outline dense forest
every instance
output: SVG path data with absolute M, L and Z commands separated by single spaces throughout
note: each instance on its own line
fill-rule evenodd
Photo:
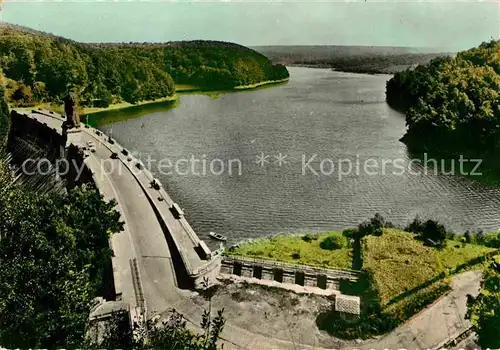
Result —
M 272 64 L 266 57 L 248 48 L 235 44 L 211 41 L 176 42 L 161 44 L 148 43 L 138 44 L 86 44 L 12 25 L 0 25 L 0 73 L 6 77 L 7 98 L 10 103 L 17 105 L 31 105 L 42 102 L 60 102 L 69 89 L 77 93 L 82 104 L 104 107 L 111 103 L 124 101 L 134 103 L 144 100 L 153 100 L 174 95 L 175 83 L 195 85 L 207 90 L 222 89 L 230 89 L 237 86 L 287 78 L 289 74 L 284 66 Z
M 460 153 L 493 156 L 500 146 L 500 41 L 484 42 L 478 47 L 457 54 L 455 58 L 443 57 L 434 59 L 428 64 L 397 73 L 387 82 L 386 93 L 387 102 L 393 107 L 406 113 L 407 133 L 402 140 L 415 150 L 433 150 L 448 154 L 456 154 Z

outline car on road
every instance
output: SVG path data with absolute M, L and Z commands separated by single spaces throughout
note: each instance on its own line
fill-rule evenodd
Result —
M 159 190 L 161 188 L 161 184 L 158 180 L 154 178 L 151 182 L 150 184 L 152 188 L 155 188 L 153 189 Z
M 115 152 L 114 151 L 111 155 L 111 158 L 114 159 L 118 159 L 118 154 Z

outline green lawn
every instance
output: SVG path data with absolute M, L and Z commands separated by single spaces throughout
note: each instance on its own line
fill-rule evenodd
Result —
M 447 271 L 496 249 L 470 244 L 464 244 L 454 241 L 448 241 L 446 247 L 442 249 L 433 248 L 424 246 L 422 242 L 415 239 L 410 233 L 394 229 L 386 229 L 381 237 L 369 236 L 364 239 L 363 246 L 363 267 L 373 276 L 373 280 L 380 297 L 381 306 L 387 305 L 390 301 L 406 292 L 417 289 L 433 278 Z
M 295 236 L 283 235 L 279 235 L 272 238 L 249 243 L 243 245 L 239 248 L 227 252 L 228 254 L 267 259 L 326 268 L 351 268 L 352 264 L 351 249 L 346 247 L 346 248 L 335 250 L 325 250 L 320 247 L 320 242 L 325 238 L 332 235 L 342 237 L 342 232 L 328 232 L 319 234 L 309 234 L 309 237 L 314 238 L 310 242 L 306 242 L 303 238 L 305 234 Z
M 477 245 L 460 243 L 456 241 L 448 241 L 446 247 L 441 249 L 424 246 L 422 242 L 415 239 L 412 234 L 396 229 L 386 229 L 381 237 L 369 236 L 364 239 L 363 246 L 363 258 L 364 268 L 372 275 L 375 286 L 379 294 L 381 305 L 385 306 L 395 298 L 403 296 L 405 292 L 412 291 L 424 286 L 430 280 L 439 276 L 442 272 L 446 272 L 475 258 L 482 256 L 496 249 Z

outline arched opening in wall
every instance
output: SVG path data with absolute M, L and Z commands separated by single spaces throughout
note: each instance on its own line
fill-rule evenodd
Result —
M 283 282 L 283 270 L 281 269 L 274 269 L 274 280 L 281 283 Z
M 253 277 L 255 278 L 262 279 L 262 266 L 256 265 L 253 268 Z
M 234 262 L 233 273 L 234 275 L 241 276 L 242 272 L 242 264 L 238 262 Z
M 296 271 L 295 274 L 295 284 L 297 284 L 303 286 L 304 286 L 305 280 L 305 273 L 302 271 Z
M 318 275 L 317 278 L 317 287 L 324 289 L 328 288 L 327 287 L 327 276 L 325 275 Z

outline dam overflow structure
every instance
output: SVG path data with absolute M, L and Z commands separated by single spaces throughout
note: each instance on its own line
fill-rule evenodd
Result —
M 114 291 L 111 301 L 118 301 L 129 306 L 130 320 L 138 322 L 148 317 L 147 313 L 161 313 L 186 300 L 186 289 L 202 289 L 214 283 L 219 274 L 222 261 L 220 251 L 211 251 L 197 235 L 186 220 L 182 211 L 144 165 L 120 145 L 99 130 L 78 123 L 73 114 L 71 123 L 60 115 L 51 111 L 39 109 L 28 113 L 11 112 L 12 127 L 9 137 L 9 147 L 13 152 L 19 140 L 43 150 L 47 159 L 57 167 L 58 160 L 65 160 L 69 167 L 61 176 L 69 188 L 85 183 L 94 184 L 106 200 L 117 200 L 117 209 L 125 223 L 123 231 L 113 235 L 109 243 L 113 253 L 112 260 Z M 18 159 L 17 163 L 29 161 L 29 154 L 19 156 L 27 159 Z
M 340 286 L 342 282 L 350 283 L 354 283 L 358 281 L 362 275 L 360 271 L 345 269 L 326 269 L 261 259 L 251 258 L 240 256 L 225 255 L 222 262 L 221 273 L 228 275 L 234 275 L 249 278 L 255 278 L 261 280 L 273 281 L 281 283 L 295 284 L 303 286 L 313 287 L 327 290 L 340 291 Z

